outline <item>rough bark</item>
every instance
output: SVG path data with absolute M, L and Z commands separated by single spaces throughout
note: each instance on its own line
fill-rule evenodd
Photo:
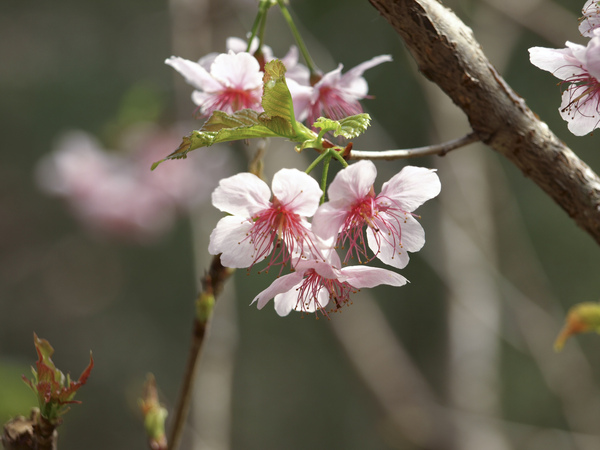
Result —
M 483 142 L 506 157 L 562 207 L 574 221 L 600 244 L 600 178 L 562 142 L 551 131 L 528 107 L 522 98 L 511 89 L 488 61 L 470 29 L 450 10 L 435 0 L 368 0 L 389 22 L 403 39 L 423 74 L 438 85 L 465 113 L 473 129 Z

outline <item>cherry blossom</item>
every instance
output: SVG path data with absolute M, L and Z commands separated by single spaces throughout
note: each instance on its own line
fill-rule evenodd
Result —
M 562 80 L 561 84 L 566 86 L 562 94 L 562 101 L 559 110 L 562 118 L 568 122 L 568 129 L 574 134 L 582 137 L 600 126 L 600 36 L 600 28 L 592 31 L 593 38 L 584 46 L 570 42 L 566 42 L 566 49 L 556 49 L 537 47 L 529 49 L 531 63 L 540 68 L 550 72 L 556 77 Z
M 367 255 L 366 243 L 377 258 L 387 264 L 397 268 L 404 268 L 409 260 L 408 252 L 415 252 L 421 249 L 425 243 L 424 230 L 412 213 L 420 205 L 439 194 L 441 187 L 439 179 L 434 170 L 411 166 L 407 166 L 383 185 L 381 193 L 376 197 L 373 186 L 377 172 L 374 164 L 369 161 L 361 161 L 349 166 L 338 173 L 328 189 L 329 201 L 320 206 L 313 220 L 313 233 L 325 239 L 337 238 L 337 243 L 343 248 L 348 247 L 345 262 L 354 257 L 360 262 L 368 262 L 371 258 Z M 364 229 L 366 224 L 366 242 Z
M 291 81 L 300 85 L 308 86 L 310 74 L 308 68 L 298 62 L 299 56 L 298 48 L 295 46 L 291 46 L 287 54 L 280 59 L 287 69 L 285 75 L 287 82 Z M 245 52 L 247 48 L 247 41 L 237 37 L 229 37 L 226 41 L 226 46 L 228 51 L 232 51 L 236 53 Z M 261 49 L 263 64 L 276 59 L 270 46 L 263 45 Z M 256 36 L 252 42 L 249 53 L 255 55 L 259 44 L 259 40 Z
M 258 62 L 250 53 L 229 51 L 228 53 L 215 56 L 209 55 L 199 62 L 195 62 L 179 57 L 173 56 L 164 61 L 185 77 L 186 81 L 196 89 L 192 94 L 192 100 L 199 108 L 202 115 L 207 116 L 217 109 L 229 113 L 244 109 L 251 109 L 262 112 L 261 100 L 263 71 L 262 73 Z
M 175 148 L 180 141 L 181 131 L 173 129 L 166 130 L 153 127 L 142 126 L 131 129 L 123 136 L 122 147 L 133 150 L 127 153 L 105 150 L 92 136 L 80 131 L 74 131 L 65 135 L 57 142 L 56 149 L 41 160 L 37 167 L 36 176 L 39 185 L 45 192 L 62 198 L 66 201 L 74 215 L 86 229 L 99 236 L 137 243 L 148 243 L 155 240 L 171 228 L 178 214 L 186 212 L 206 200 L 220 176 L 226 175 L 227 151 L 192 157 L 186 165 L 170 162 L 154 172 L 150 171 L 151 163 L 162 156 L 165 148 Z
M 338 255 L 333 251 L 322 250 L 322 254 L 327 254 L 326 259 L 301 259 L 296 265 L 293 273 L 277 278 L 270 286 L 255 297 L 252 303 L 257 303 L 257 308 L 262 309 L 273 297 L 276 312 L 281 316 L 286 316 L 293 310 L 309 313 L 319 311 L 327 316 L 326 306 L 333 300 L 334 306 L 330 312 L 339 310 L 351 302 L 350 295 L 362 288 L 370 288 L 383 284 L 394 286 L 404 286 L 407 282 L 406 278 L 394 272 L 384 269 L 372 267 L 358 266 L 340 268 L 341 264 Z
M 222 211 L 232 214 L 221 219 L 210 236 L 209 253 L 213 255 L 221 254 L 221 261 L 224 266 L 234 268 L 247 268 L 270 257 L 266 270 L 274 265 L 290 263 L 293 256 L 298 257 L 316 249 L 310 230 L 310 225 L 306 219 L 314 214 L 318 207 L 322 192 L 316 181 L 307 174 L 296 169 L 282 169 L 274 175 L 272 185 L 273 199 L 268 185 L 255 175 L 248 173 L 241 173 L 220 181 L 219 186 L 213 193 L 212 198 L 213 205 Z
M 579 30 L 582 35 L 588 37 L 593 37 L 593 30 L 600 28 L 600 8 L 598 0 L 588 0 L 585 4 L 582 9 L 583 17 L 580 18 Z
M 368 84 L 362 76 L 365 71 L 382 63 L 393 60 L 390 55 L 380 55 L 360 64 L 342 75 L 343 64 L 341 64 L 334 70 L 325 74 L 314 86 L 308 88 L 300 83 L 289 83 L 288 85 L 294 101 L 295 114 L 300 121 L 307 119 L 307 123 L 312 124 L 319 116 L 326 116 L 336 120 L 351 115 L 362 113 L 363 109 L 358 101 L 368 97 Z

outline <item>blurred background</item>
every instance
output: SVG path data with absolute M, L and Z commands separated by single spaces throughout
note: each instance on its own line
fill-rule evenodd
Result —
M 0 421 L 28 412 L 37 400 L 20 378 L 36 360 L 33 331 L 54 345 L 56 366 L 75 377 L 84 369 L 91 349 L 97 366 L 59 431 L 61 449 L 145 449 L 146 445 L 137 401 L 147 372 L 154 372 L 166 407 L 174 407 L 187 353 L 198 282 L 208 266 L 207 237 L 221 215 L 206 203 L 219 178 L 244 170 L 255 146 L 225 145 L 196 151 L 186 160 L 165 163 L 150 175 L 149 164 L 177 148 L 179 138 L 202 124 L 193 118 L 192 88 L 163 61 L 172 54 L 195 60 L 212 51 L 224 51 L 227 36 L 245 37 L 254 19 L 257 1 L 201 0 L 59 1 L 6 0 L 0 3 L 0 115 L 3 161 L 0 167 Z M 182 448 L 195 449 L 538 449 L 600 449 L 600 337 L 592 335 L 577 336 L 557 355 L 551 348 L 568 308 L 575 303 L 598 300 L 599 247 L 551 200 L 515 168 L 485 146 L 473 145 L 445 156 L 377 164 L 379 185 L 408 164 L 437 168 L 443 187 L 441 195 L 419 209 L 428 243 L 402 272 L 412 283 L 400 289 L 382 287 L 358 293 L 352 306 L 326 320 L 295 314 L 280 319 L 270 305 L 261 311 L 247 305 L 272 279 L 236 272 L 218 303 Z M 354 148 L 376 150 L 422 146 L 460 137 L 469 131 L 466 119 L 435 86 L 423 79 L 393 30 L 366 0 L 328 1 L 307 0 L 290 4 L 315 62 L 326 72 L 343 63 L 346 70 L 376 55 L 391 54 L 395 60 L 365 72 L 373 98 L 362 103 L 375 121 L 366 135 L 354 141 Z M 530 65 L 527 50 L 531 46 L 563 47 L 565 40 L 584 43 L 576 28 L 583 2 L 539 0 L 475 0 L 446 2 L 472 29 L 492 63 L 537 114 L 597 173 L 600 169 L 599 136 L 574 137 L 559 116 L 560 90 L 552 76 Z M 54 175 L 64 162 L 56 157 L 59 148 L 87 147 L 88 158 L 67 168 L 78 182 L 98 186 L 104 176 L 134 173 L 139 184 L 129 185 L 118 175 L 105 197 L 136 217 L 133 222 L 66 203 L 59 196 L 68 186 Z M 269 142 L 265 173 L 268 180 L 282 166 L 305 169 L 314 155 L 295 153 L 286 141 Z M 272 8 L 266 36 L 276 55 L 283 56 L 294 42 L 277 8 Z M 149 196 L 145 204 L 138 199 L 154 189 L 169 191 L 169 199 Z M 110 158 L 95 163 L 99 149 L 108 149 Z

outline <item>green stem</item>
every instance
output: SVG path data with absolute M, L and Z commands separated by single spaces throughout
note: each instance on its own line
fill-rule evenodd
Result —
M 334 157 L 341 163 L 344 168 L 348 167 L 349 164 L 347 162 L 340 154 L 341 153 L 332 148 L 330 151 L 331 151 L 333 157 Z
M 332 155 L 336 153 L 333 149 L 328 149 L 325 153 L 324 151 L 325 157 L 324 156 L 321 184 L 321 188 L 323 192 L 320 202 L 322 205 L 325 201 L 327 182 L 328 170 Z
M 248 41 L 246 52 L 250 52 L 253 39 L 257 36 L 257 33 L 259 33 L 259 42 L 260 40 L 259 49 L 260 49 L 262 45 L 263 36 L 266 23 L 266 15 L 268 11 L 272 4 L 270 0 L 261 0 L 259 5 L 259 9 L 251 30 L 251 34 Z
M 313 161 L 305 171 L 307 174 L 311 172 L 322 160 L 328 156 L 328 150 L 325 150 Z
M 314 63 L 305 45 L 303 40 L 294 23 L 290 13 L 284 3 L 284 0 L 277 0 L 279 6 L 283 16 L 287 23 L 295 39 L 300 51 L 304 58 L 311 75 L 319 72 Z

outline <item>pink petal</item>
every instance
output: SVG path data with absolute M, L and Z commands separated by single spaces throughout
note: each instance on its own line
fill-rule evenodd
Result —
M 298 290 L 302 284 L 302 280 L 299 283 L 286 292 L 279 294 L 274 297 L 274 308 L 278 315 L 283 317 L 288 315 L 296 306 L 299 300 L 298 297 Z
M 563 80 L 572 77 L 574 73 L 580 73 L 585 71 L 577 67 L 578 61 L 573 55 L 573 49 L 582 51 L 585 47 L 567 42 L 567 45 L 571 44 L 570 48 L 560 49 L 556 49 L 537 47 L 529 48 L 530 58 L 530 62 L 539 68 L 550 72 L 556 77 Z
M 297 271 L 276 279 L 271 285 L 256 296 L 251 303 L 259 302 L 257 304 L 258 309 L 262 309 L 269 301 L 277 295 L 290 291 L 295 294 L 296 298 L 298 294 L 296 290 L 300 285 L 304 275 L 304 271 Z
M 368 91 L 368 85 L 362 76 L 365 71 L 382 63 L 392 61 L 392 57 L 389 55 L 380 55 L 358 65 L 344 74 L 341 78 L 339 86 L 351 92 L 354 97 L 361 99 L 367 95 Z
M 386 264 L 399 269 L 405 268 L 409 261 L 409 257 L 408 252 L 397 243 L 393 244 L 386 241 L 387 233 L 385 230 L 381 230 L 376 238 L 372 228 L 368 227 L 366 231 L 367 233 L 367 243 L 377 258 Z
M 225 86 L 242 90 L 252 90 L 262 87 L 262 78 L 263 74 L 260 70 L 260 66 L 258 62 L 254 57 L 247 53 L 235 53 L 231 51 L 227 54 L 222 54 L 217 57 L 211 67 L 211 75 Z
M 293 101 L 294 113 L 297 121 L 304 121 L 308 116 L 310 110 L 314 88 L 310 86 L 304 86 L 292 79 L 286 79 L 287 84 Z
M 357 288 L 371 288 L 383 284 L 394 286 L 404 286 L 408 281 L 406 278 L 399 274 L 389 270 L 379 268 L 364 266 L 352 266 L 341 269 L 343 273 L 347 278 L 347 282 L 351 285 Z
M 404 211 L 411 212 L 426 201 L 438 195 L 441 189 L 439 178 L 433 169 L 424 168 L 412 166 L 406 166 L 397 174 L 382 186 L 381 194 L 377 197 L 378 201 L 384 202 L 386 198 L 396 201 Z
M 269 186 L 256 176 L 250 173 L 240 173 L 228 178 L 222 179 L 212 195 L 212 202 L 214 206 L 220 210 L 237 216 L 250 217 L 262 210 L 269 208 L 271 206 L 269 201 L 271 194 Z
M 165 63 L 171 66 L 182 75 L 183 75 L 187 82 L 196 88 L 202 91 L 214 92 L 223 88 L 199 63 L 182 58 L 173 56 L 165 60 Z
M 559 111 L 562 118 L 568 122 L 568 128 L 575 136 L 584 136 L 600 126 L 600 117 L 598 114 L 598 101 L 595 99 L 590 99 L 585 103 L 581 101 L 576 105 L 569 107 L 571 100 L 584 92 L 587 87 L 583 86 L 576 87 L 573 84 L 569 89 L 563 92 L 561 105 Z
M 366 160 L 362 160 L 345 168 L 338 173 L 328 189 L 328 193 L 329 201 L 340 207 L 353 204 L 354 202 L 367 196 L 373 186 L 377 173 L 375 166 L 371 161 Z
M 586 66 L 591 76 L 595 78 L 596 80 L 600 80 L 600 36 L 596 36 L 589 41 L 586 50 Z
M 345 221 L 347 214 L 347 209 L 342 207 L 338 207 L 329 202 L 326 202 L 319 207 L 312 220 L 312 231 L 318 236 L 324 239 L 329 239 L 333 238 L 337 239 L 337 236 L 341 229 Z
M 320 308 L 324 308 L 329 302 L 329 296 L 327 290 L 322 288 L 318 291 L 317 298 L 309 298 L 304 304 L 299 303 L 298 293 L 297 289 L 303 284 L 299 283 L 295 288 L 285 293 L 275 296 L 274 300 L 276 312 L 281 316 L 287 316 L 292 309 L 303 312 L 312 313 L 317 310 L 317 303 Z
M 254 263 L 255 257 L 255 249 L 253 244 L 249 238 L 248 234 L 252 226 L 252 222 L 238 216 L 226 216 L 219 221 L 216 227 L 211 234 L 208 251 L 212 255 L 216 255 L 221 254 L 221 261 L 223 266 L 233 268 L 245 268 L 249 267 Z
M 283 205 L 297 214 L 304 217 L 309 217 L 313 215 L 319 206 L 320 199 L 323 193 L 315 179 L 306 173 L 296 169 L 281 169 L 274 175 L 272 185 L 273 194 L 279 201 Z

